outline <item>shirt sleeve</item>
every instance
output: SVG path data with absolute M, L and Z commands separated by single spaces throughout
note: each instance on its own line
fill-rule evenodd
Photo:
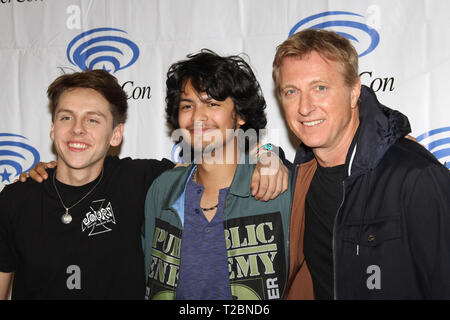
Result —
M 14 272 L 16 269 L 16 258 L 14 252 L 13 238 L 12 231 L 12 224 L 10 218 L 13 209 L 11 205 L 11 194 L 8 190 L 7 185 L 0 194 L 0 272 Z
M 136 204 L 138 208 L 142 208 L 142 218 L 144 218 L 144 210 L 145 199 L 147 192 L 154 180 L 167 170 L 173 168 L 174 164 L 170 161 L 166 159 L 159 160 L 151 159 L 136 159 L 126 158 L 121 160 L 126 166 L 126 176 L 125 180 L 129 184 L 128 188 L 132 188 L 134 194 L 133 195 L 137 200 Z
M 408 236 L 410 240 L 412 251 L 419 274 L 429 294 L 431 299 L 450 299 L 450 187 L 450 173 L 446 167 L 433 165 L 423 171 L 417 179 L 415 183 L 407 205 L 407 214 Z
M 129 169 L 128 173 L 133 176 L 133 182 L 138 185 L 139 191 L 142 191 L 143 200 L 145 200 L 145 196 L 149 188 L 155 179 L 161 175 L 165 171 L 174 168 L 174 163 L 164 157 L 162 160 L 150 159 L 137 159 L 125 158 L 120 161 L 127 163 L 127 169 Z
M 174 163 L 169 160 L 165 158 L 161 159 L 163 160 L 156 160 L 152 159 L 146 160 L 141 160 L 145 163 L 144 168 L 145 176 L 146 192 L 148 189 L 156 178 L 160 176 L 161 174 L 167 170 L 171 169 L 174 167 Z

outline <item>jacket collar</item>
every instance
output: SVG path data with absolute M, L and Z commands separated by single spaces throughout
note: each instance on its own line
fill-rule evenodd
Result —
M 168 192 L 163 199 L 163 209 L 170 209 L 173 205 L 180 197 L 180 195 L 184 194 L 185 189 L 188 181 L 190 177 L 194 172 L 196 166 L 195 164 L 191 164 L 186 167 L 181 166 L 177 168 L 172 169 L 173 173 L 178 172 L 177 176 L 173 175 L 171 180 L 166 182 L 171 186 L 167 189 L 173 192 Z
M 242 153 L 241 156 L 245 159 L 244 163 L 238 165 L 235 172 L 229 191 L 232 194 L 241 197 L 249 197 L 251 194 L 251 181 L 252 175 L 255 165 L 250 163 L 248 153 Z M 194 172 L 197 166 L 196 164 L 191 164 L 186 167 L 180 167 L 172 169 L 179 171 L 178 177 L 169 182 L 171 183 L 170 190 L 174 190 L 167 194 L 163 201 L 163 208 L 168 209 L 174 206 L 175 203 L 179 201 L 180 197 L 184 195 L 187 183 Z
M 358 130 L 348 151 L 346 165 L 349 169 L 348 174 L 354 176 L 362 174 L 368 170 L 376 167 L 381 160 L 388 149 L 398 140 L 411 132 L 410 124 L 406 116 L 399 112 L 388 108 L 379 102 L 373 90 L 363 85 L 361 91 L 359 111 L 360 123 Z M 311 149 L 304 145 L 300 145 L 296 153 L 294 164 L 298 164 L 306 162 L 312 159 L 314 155 Z

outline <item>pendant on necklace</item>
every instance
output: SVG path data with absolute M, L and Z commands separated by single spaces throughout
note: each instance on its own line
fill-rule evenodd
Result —
M 72 216 L 67 212 L 70 210 L 66 209 L 66 213 L 61 216 L 61 220 L 63 224 L 67 224 L 71 223 L 72 219 Z

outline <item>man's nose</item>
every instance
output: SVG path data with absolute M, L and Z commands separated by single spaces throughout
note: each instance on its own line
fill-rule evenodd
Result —
M 76 119 L 74 122 L 73 128 L 72 128 L 74 133 L 78 135 L 85 134 L 86 132 L 86 124 L 83 119 Z
M 208 118 L 207 111 L 207 107 L 205 106 L 198 106 L 194 108 L 194 111 L 192 115 L 192 120 L 195 122 L 203 122 L 207 120 Z
M 309 115 L 315 108 L 310 96 L 308 95 L 310 94 L 302 94 L 299 99 L 298 112 L 300 115 L 305 116 Z

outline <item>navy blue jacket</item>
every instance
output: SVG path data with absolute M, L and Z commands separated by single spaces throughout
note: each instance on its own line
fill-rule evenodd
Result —
M 405 116 L 380 104 L 372 90 L 364 86 L 361 91 L 360 118 L 360 125 L 348 153 L 346 163 L 347 177 L 343 182 L 344 193 L 343 200 L 336 216 L 333 237 L 334 282 L 335 299 L 450 299 L 450 174 L 448 169 L 437 161 L 434 156 L 419 144 L 403 137 L 410 132 L 409 122 Z M 315 161 L 312 151 L 302 144 L 297 151 L 294 163 L 295 166 L 311 161 Z

